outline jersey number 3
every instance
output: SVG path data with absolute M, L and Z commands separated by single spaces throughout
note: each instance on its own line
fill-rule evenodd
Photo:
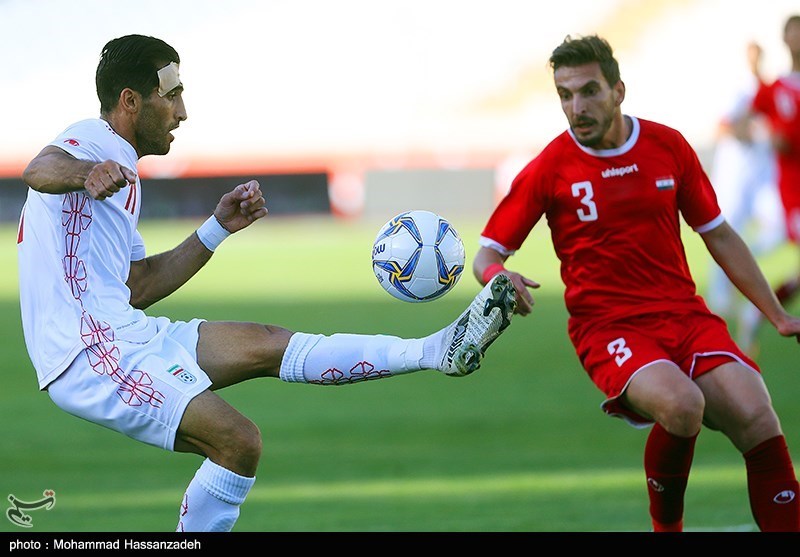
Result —
M 607 350 L 610 355 L 615 355 L 615 360 L 618 366 L 620 366 L 632 356 L 632 351 L 627 346 L 624 338 L 621 337 L 607 344 Z
M 573 197 L 580 198 L 580 201 L 583 206 L 577 210 L 579 220 L 583 222 L 595 221 L 598 217 L 596 204 L 593 200 L 593 189 L 590 181 L 585 181 L 572 184 L 572 193 Z

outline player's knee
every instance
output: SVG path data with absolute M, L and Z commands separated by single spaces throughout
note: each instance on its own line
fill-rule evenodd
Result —
M 692 436 L 698 433 L 702 426 L 705 407 L 705 399 L 700 389 L 690 389 L 684 392 L 673 394 L 665 400 L 662 408 L 657 417 L 657 421 L 670 433 L 677 436 L 686 437 Z
M 255 423 L 243 417 L 227 425 L 219 431 L 215 442 L 208 448 L 207 455 L 214 461 L 238 474 L 245 476 L 254 476 L 257 468 L 262 451 L 262 442 L 260 430 Z
M 244 466 L 254 470 L 257 466 L 261 456 L 263 447 L 261 433 L 257 425 L 251 421 L 244 419 L 237 425 L 228 450 L 232 453 L 232 456 Z
M 291 337 L 294 333 L 287 329 L 273 325 L 260 325 L 253 325 L 257 328 L 258 334 L 254 336 L 257 340 L 240 348 L 247 351 L 244 355 L 249 361 L 252 367 L 260 370 L 275 371 L 279 369 L 282 361 L 283 355 Z
M 738 449 L 744 452 L 766 440 L 782 434 L 780 421 L 771 404 L 764 403 L 755 407 L 751 407 L 748 412 L 742 414 L 736 422 L 723 430 Z

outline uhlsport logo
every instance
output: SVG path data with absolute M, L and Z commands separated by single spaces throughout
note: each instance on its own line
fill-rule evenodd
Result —
M 638 173 L 639 171 L 637 164 L 633 164 L 628 166 L 612 168 L 609 168 L 601 172 L 601 176 L 604 178 L 608 178 L 624 176 L 631 173 Z
M 11 494 L 7 495 L 11 505 L 6 511 L 6 515 L 9 521 L 19 527 L 30 528 L 33 526 L 32 517 L 25 511 L 33 511 L 42 509 L 49 510 L 53 508 L 55 504 L 55 491 L 47 489 L 43 493 L 44 498 L 30 502 L 24 501 Z
M 650 488 L 657 492 L 662 492 L 665 490 L 664 486 L 657 481 L 653 478 L 648 476 L 647 480 L 647 484 L 651 487 Z

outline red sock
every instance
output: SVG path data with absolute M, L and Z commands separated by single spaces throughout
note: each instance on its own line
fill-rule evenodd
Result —
M 767 440 L 744 454 L 747 472 L 749 496 L 752 512 L 760 531 L 791 532 L 800 532 L 800 491 L 784 436 L 780 435 Z
M 684 497 L 692 462 L 697 435 L 687 438 L 675 436 L 666 431 L 661 425 L 655 424 L 649 435 L 645 446 L 644 463 L 650 502 L 650 513 L 654 532 L 680 532 L 683 528 Z

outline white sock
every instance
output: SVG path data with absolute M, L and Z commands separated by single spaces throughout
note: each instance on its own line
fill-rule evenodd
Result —
M 182 532 L 226 532 L 231 531 L 239 515 L 241 505 L 255 481 L 255 477 L 241 476 L 214 463 L 210 459 L 205 459 L 187 488 L 181 506 L 178 525 L 175 531 Z
M 431 368 L 434 359 L 431 355 L 433 338 L 438 338 L 438 333 L 422 339 L 402 339 L 398 337 L 382 335 L 336 334 L 330 336 L 295 333 L 290 339 L 281 364 L 280 378 L 285 381 L 337 385 L 387 377 Z

